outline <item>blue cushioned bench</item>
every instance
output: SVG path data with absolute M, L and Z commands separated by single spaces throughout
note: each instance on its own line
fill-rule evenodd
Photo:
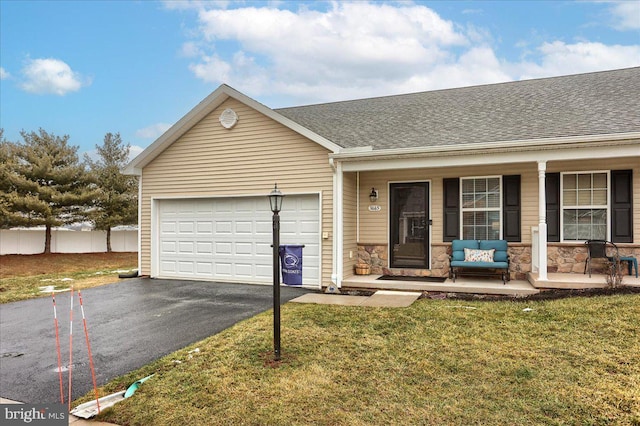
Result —
M 450 261 L 449 278 L 455 282 L 456 278 L 460 273 L 472 275 L 479 273 L 483 275 L 492 274 L 500 274 L 504 284 L 510 279 L 509 272 L 510 259 L 508 253 L 508 244 L 506 240 L 453 240 L 452 245 L 452 252 L 450 256 Z

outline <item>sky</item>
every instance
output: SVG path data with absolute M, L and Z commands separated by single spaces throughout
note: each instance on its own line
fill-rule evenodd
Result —
M 69 135 L 69 143 L 78 147 L 79 154 L 95 155 L 95 146 L 102 144 L 105 133 L 120 133 L 124 142 L 129 144 L 134 157 L 220 85 L 226 84 L 271 108 L 276 108 L 537 78 L 640 66 L 640 1 L 186 1 L 126 1 L 0 0 L 0 125 L 7 140 L 22 141 L 20 131 L 36 131 L 40 128 L 56 135 Z

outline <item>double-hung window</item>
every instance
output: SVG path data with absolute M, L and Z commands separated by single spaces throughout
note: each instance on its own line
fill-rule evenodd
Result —
M 461 194 L 462 204 L 461 208 L 462 220 L 462 233 L 463 239 L 492 240 L 501 239 L 502 225 L 502 205 L 501 188 L 502 184 L 500 176 L 461 178 Z
M 608 240 L 608 227 L 609 173 L 604 171 L 596 172 L 582 172 L 562 173 L 561 185 L 562 225 L 562 241 L 581 241 L 591 239 Z

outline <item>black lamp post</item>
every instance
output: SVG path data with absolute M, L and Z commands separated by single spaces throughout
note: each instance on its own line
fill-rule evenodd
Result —
M 279 213 L 281 209 L 284 196 L 278 189 L 276 184 L 269 196 L 270 207 L 273 214 L 272 228 L 273 234 L 273 277 L 274 331 L 274 357 L 275 361 L 279 361 L 281 356 L 280 341 L 280 284 L 279 261 L 279 244 L 280 222 Z

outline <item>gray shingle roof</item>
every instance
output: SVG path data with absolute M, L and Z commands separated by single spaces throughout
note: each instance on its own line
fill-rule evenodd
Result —
M 618 70 L 426 92 L 278 109 L 274 111 L 345 148 L 372 146 L 376 149 L 423 147 L 560 137 L 596 135 L 633 132 L 640 132 L 640 67 Z

